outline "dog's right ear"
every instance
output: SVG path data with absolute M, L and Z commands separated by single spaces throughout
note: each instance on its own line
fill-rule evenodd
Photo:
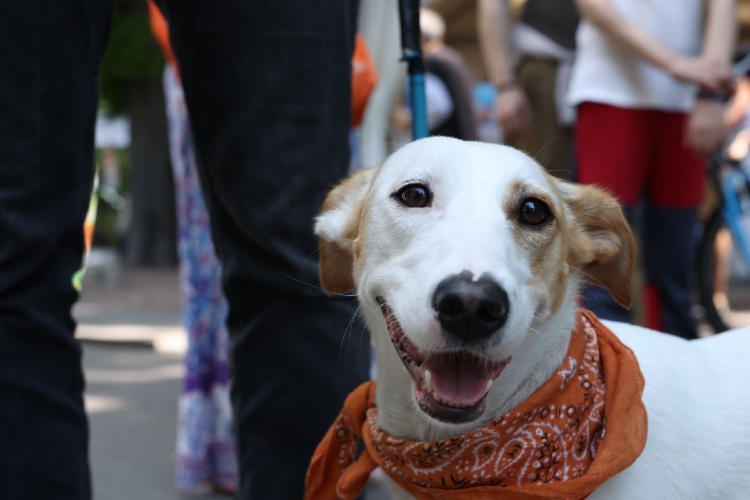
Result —
M 359 235 L 360 222 L 364 201 L 376 172 L 378 168 L 368 168 L 356 172 L 332 190 L 324 202 L 321 214 L 316 218 L 315 231 L 320 239 L 320 279 L 322 287 L 328 294 L 342 294 L 354 288 L 353 268 L 354 258 L 354 243 Z
M 635 238 L 617 200 L 602 189 L 589 185 L 580 185 L 557 180 L 557 185 L 572 217 L 573 226 L 568 231 L 569 247 L 568 264 L 578 269 L 585 281 L 604 287 L 622 307 L 629 308 L 631 304 L 631 284 L 635 259 Z

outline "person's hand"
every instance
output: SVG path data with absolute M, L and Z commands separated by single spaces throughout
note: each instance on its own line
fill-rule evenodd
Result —
M 714 92 L 730 94 L 733 90 L 734 85 L 731 74 L 731 66 L 726 62 L 718 61 L 705 57 L 677 57 L 672 63 L 668 69 L 669 73 L 675 78 L 685 82 L 698 84 L 703 89 Z
M 726 152 L 728 157 L 734 160 L 739 161 L 746 157 L 750 151 L 750 130 L 746 129 L 741 129 L 736 135 L 728 147 Z
M 506 139 L 512 139 L 524 136 L 530 134 L 533 128 L 533 119 L 529 103 L 523 91 L 520 87 L 514 86 L 500 92 L 496 101 L 495 108 L 496 114 L 502 128 L 503 134 Z
M 688 118 L 685 136 L 685 145 L 701 155 L 710 154 L 718 150 L 723 144 L 728 132 L 726 125 L 723 118 L 724 107 L 721 102 L 712 99 L 710 100 L 698 99 L 694 108 Z

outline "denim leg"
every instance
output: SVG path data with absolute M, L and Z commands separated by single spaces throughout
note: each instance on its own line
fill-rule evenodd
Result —
M 70 310 L 77 297 L 70 278 L 81 265 L 83 250 L 83 225 L 92 186 L 94 125 L 98 102 L 97 73 L 110 25 L 110 2 L 87 0 L 44 2 L 30 0 L 22 2 L 3 2 L 0 11 L 0 181 L 0 498 L 17 500 L 34 499 L 78 500 L 91 498 L 88 456 L 88 426 L 83 403 L 84 384 L 79 343 L 74 338 L 75 325 Z
M 629 311 L 621 306 L 615 301 L 607 290 L 595 285 L 586 284 L 582 287 L 581 306 L 595 313 L 601 319 L 623 322 L 627 323 L 631 322 L 631 316 Z
M 171 0 L 163 2 L 188 104 L 204 194 L 211 217 L 216 250 L 223 265 L 223 286 L 229 305 L 228 325 L 231 339 L 234 412 L 240 470 L 239 499 L 301 499 L 304 476 L 314 448 L 336 416 L 347 393 L 368 377 L 369 345 L 350 299 L 328 297 L 318 288 L 317 241 L 312 232 L 313 221 L 328 190 L 346 173 L 349 157 L 351 61 L 357 5 L 352 0 L 224 1 Z
M 692 303 L 690 281 L 695 246 L 693 237 L 697 216 L 697 208 L 665 208 L 648 206 L 644 221 L 645 225 L 644 238 L 644 261 L 646 284 L 655 288 L 657 299 L 653 305 L 661 315 L 661 326 L 665 332 L 677 335 L 689 340 L 697 338 L 697 325 L 690 312 Z
M 629 311 L 618 304 L 607 290 L 595 285 L 587 284 L 582 287 L 581 303 L 582 307 L 590 310 L 596 314 L 599 318 L 607 320 L 624 322 L 628 323 L 631 322 L 631 316 Z M 635 208 L 628 206 L 622 206 L 623 213 L 633 228 L 635 218 L 638 219 Z M 637 289 L 633 294 L 640 293 Z

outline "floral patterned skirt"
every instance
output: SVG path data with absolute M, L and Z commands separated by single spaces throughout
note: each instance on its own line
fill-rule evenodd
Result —
M 178 245 L 183 312 L 183 323 L 188 335 L 188 347 L 185 359 L 186 372 L 179 401 L 177 439 L 176 487 L 188 491 L 208 486 L 234 492 L 237 482 L 237 462 L 235 454 L 230 399 L 230 381 L 228 365 L 228 336 L 225 324 L 227 306 L 221 290 L 220 277 L 221 269 L 212 244 L 209 219 L 199 182 L 183 91 L 175 68 L 168 64 L 164 73 L 164 83 L 169 130 L 170 150 L 174 175 L 178 228 Z

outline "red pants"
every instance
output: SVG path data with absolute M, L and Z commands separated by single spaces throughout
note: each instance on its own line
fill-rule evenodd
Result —
M 691 338 L 695 338 L 695 324 L 690 315 L 691 300 L 689 279 L 692 262 L 693 236 L 696 214 L 704 192 L 705 161 L 684 144 L 687 114 L 643 109 L 628 109 L 588 102 L 580 105 L 576 133 L 576 144 L 578 175 L 580 183 L 599 185 L 617 197 L 630 210 L 641 201 L 646 201 L 640 234 L 646 281 L 644 305 L 646 326 Z M 610 300 L 607 294 L 587 292 L 583 303 L 607 319 L 628 320 L 627 313 Z
M 653 206 L 668 208 L 687 208 L 699 206 L 704 192 L 705 172 L 705 161 L 684 144 L 687 115 L 682 113 L 643 109 L 627 109 L 596 103 L 587 102 L 580 105 L 576 133 L 577 164 L 579 181 L 584 184 L 595 184 L 605 188 L 625 205 L 634 206 L 645 193 Z

